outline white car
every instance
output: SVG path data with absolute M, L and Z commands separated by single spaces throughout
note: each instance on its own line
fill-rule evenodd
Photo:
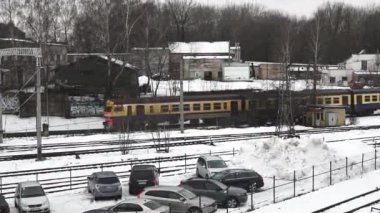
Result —
M 143 199 L 131 198 L 133 199 L 128 199 L 121 202 L 113 206 L 103 208 L 99 209 L 90 210 L 83 213 L 104 213 L 125 212 L 129 212 L 150 213 L 169 213 L 169 207 L 167 206 L 162 205 L 159 203 L 155 201 L 147 199 Z
M 30 181 L 26 182 L 22 182 L 17 185 L 15 195 L 15 206 L 18 210 L 20 213 L 29 212 L 37 212 L 46 213 L 50 212 L 50 208 L 49 201 L 42 187 L 38 182 L 33 181 Z
M 221 157 L 217 156 L 207 155 L 205 156 L 200 156 L 197 161 L 196 170 L 196 175 L 200 177 L 207 178 L 211 177 L 214 174 L 221 171 L 228 169 L 228 167 L 224 160 Z

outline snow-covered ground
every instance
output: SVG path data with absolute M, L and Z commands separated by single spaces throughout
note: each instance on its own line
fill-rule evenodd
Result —
M 379 186 L 378 181 L 380 177 L 380 171 L 372 172 L 362 175 L 360 169 L 350 168 L 350 174 L 347 178 L 344 172 L 335 172 L 333 179 L 333 186 L 276 204 L 272 204 L 272 191 L 267 189 L 272 186 L 272 176 L 276 177 L 278 184 L 291 182 L 295 170 L 298 178 L 310 176 L 311 167 L 315 165 L 315 172 L 328 171 L 330 161 L 335 165 L 340 165 L 348 156 L 350 163 L 360 161 L 363 153 L 367 156 L 373 154 L 374 148 L 369 141 L 354 138 L 380 136 L 379 129 L 373 130 L 358 130 L 347 132 L 327 133 L 316 135 L 302 135 L 300 139 L 291 139 L 285 140 L 274 137 L 270 138 L 224 143 L 218 143 L 214 146 L 208 145 L 194 145 L 183 147 L 174 147 L 170 149 L 170 153 L 157 153 L 153 150 L 135 150 L 127 155 L 122 155 L 118 152 L 104 154 L 82 155 L 80 159 L 76 159 L 72 156 L 52 158 L 39 162 L 32 160 L 22 160 L 9 162 L 0 162 L 1 171 L 14 171 L 32 169 L 79 165 L 91 163 L 101 163 L 131 159 L 139 159 L 187 154 L 191 154 L 212 152 L 238 150 L 238 154 L 234 156 L 224 156 L 231 167 L 249 168 L 254 169 L 264 176 L 265 185 L 261 192 L 254 195 L 255 208 L 261 207 L 256 212 L 309 212 L 325 206 L 332 203 L 374 188 Z M 92 197 L 83 189 L 49 194 L 52 209 L 52 213 L 77 212 L 113 204 L 117 201 L 110 200 L 102 201 L 93 201 Z M 230 134 L 274 131 L 275 127 L 261 127 L 259 128 L 232 128 L 212 130 L 202 130 L 190 129 L 185 131 L 185 136 L 208 135 Z M 44 144 L 64 142 L 74 142 L 96 140 L 119 139 L 119 134 L 102 134 L 98 135 L 69 137 L 53 136 L 43 139 Z M 56 126 L 65 129 L 65 123 L 74 129 L 75 123 L 84 123 L 97 125 L 98 120 L 101 126 L 101 118 L 75 119 L 68 120 L 59 118 L 50 119 L 50 126 Z M 160 184 L 178 185 L 180 180 L 194 175 L 194 170 L 188 170 L 188 174 L 169 176 L 161 175 Z M 35 137 L 28 138 L 5 138 L 4 145 L 19 144 L 35 144 Z M 358 118 L 358 126 L 375 125 L 380 125 L 380 116 Z M 16 129 L 32 123 L 32 119 L 8 119 L 8 127 Z M 293 184 L 278 190 L 277 199 L 281 199 L 293 193 Z M 297 183 L 297 193 L 311 192 L 310 181 Z M 152 138 L 150 133 L 139 132 L 131 135 L 131 139 Z M 328 186 L 328 176 L 316 180 L 317 188 Z M 30 177 L 15 177 L 10 180 L 3 179 L 3 183 L 30 179 L 34 180 L 35 176 Z M 247 205 L 229 212 L 244 212 L 249 209 L 249 205 Z M 127 182 L 123 182 L 124 193 L 123 198 L 128 198 Z M 172 131 L 169 136 L 184 136 L 180 132 Z M 76 173 L 84 175 L 89 174 L 89 169 Z M 160 166 L 172 166 L 176 163 L 165 163 Z M 342 139 L 341 142 L 328 143 L 328 141 Z M 118 167 L 115 171 L 123 171 L 127 168 Z M 298 126 L 297 129 L 305 129 L 305 127 Z M 226 212 L 224 208 L 217 212 Z M 49 174 L 40 178 L 48 178 Z M 11 212 L 17 212 L 13 207 Z M 11 205 L 13 200 L 8 200 Z M 91 126 L 86 128 L 97 128 Z M 190 163 L 195 163 L 193 159 Z M 347 181 L 338 183 L 343 180 Z

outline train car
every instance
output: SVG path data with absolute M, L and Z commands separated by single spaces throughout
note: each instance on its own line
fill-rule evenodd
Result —
M 148 126 L 154 126 L 163 122 L 178 123 L 180 117 L 179 102 L 179 97 L 157 97 L 155 98 L 143 98 L 136 100 L 132 100 L 128 102 L 119 102 L 115 100 L 107 102 L 104 114 L 105 120 L 104 124 L 106 129 L 120 130 L 128 128 L 135 129 L 143 129 Z M 239 95 L 186 95 L 184 98 L 184 119 L 193 123 L 197 123 L 201 120 L 207 124 L 226 125 L 245 120 L 242 112 L 246 110 L 244 98 Z
M 377 89 L 369 89 L 353 90 L 352 94 L 353 106 L 353 111 L 358 115 L 372 115 L 375 110 L 380 109 L 380 89 L 376 88 Z

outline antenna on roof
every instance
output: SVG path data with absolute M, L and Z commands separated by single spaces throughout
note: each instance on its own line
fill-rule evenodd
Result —
M 365 54 L 365 49 L 364 49 L 360 51 L 359 54 Z

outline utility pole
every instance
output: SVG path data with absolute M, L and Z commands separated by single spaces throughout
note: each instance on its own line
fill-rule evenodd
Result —
M 0 143 L 3 143 L 3 121 L 2 117 L 3 113 L 3 106 L 2 102 L 3 104 L 2 91 L 2 77 L 3 77 L 1 72 L 0 71 L 1 78 L 0 93 Z M 0 59 L 1 61 L 1 56 Z
M 180 112 L 180 129 L 181 133 L 184 133 L 184 104 L 183 85 L 183 74 L 184 74 L 183 70 L 185 65 L 184 60 L 182 57 L 182 67 L 180 67 L 180 104 L 179 108 Z
M 40 58 L 37 58 L 37 63 L 36 90 L 36 126 L 37 146 L 37 161 L 39 161 L 43 160 L 42 153 L 42 147 L 41 128 L 41 63 Z

